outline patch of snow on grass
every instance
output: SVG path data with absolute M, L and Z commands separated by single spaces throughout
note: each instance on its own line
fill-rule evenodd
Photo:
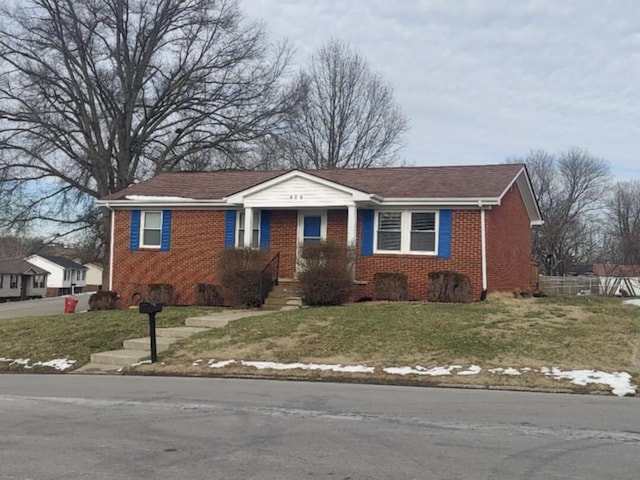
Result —
M 627 304 L 636 306 L 640 306 L 640 299 L 629 299 L 631 300 L 627 300 L 623 301 L 623 304 Z
M 60 358 L 42 362 L 36 362 L 31 366 L 40 366 L 51 367 L 59 371 L 64 371 L 72 366 L 77 362 L 74 360 L 69 360 L 65 358 Z
M 228 360 L 220 361 L 216 362 L 212 360 L 211 359 L 208 363 L 208 367 L 213 368 L 223 368 L 229 365 L 234 364 L 237 362 L 234 360 Z
M 139 366 L 145 364 L 151 364 L 151 360 L 142 360 L 144 361 L 136 362 L 131 364 L 130 367 L 134 367 Z
M 414 368 L 406 366 L 404 367 L 391 367 L 383 368 L 383 372 L 395 375 L 407 375 L 412 374 L 432 376 L 438 376 L 451 375 L 454 370 L 462 369 L 462 366 L 458 365 L 451 365 L 453 366 L 426 368 L 421 366 L 417 366 Z
M 601 384 L 610 386 L 613 394 L 618 396 L 635 395 L 637 386 L 631 383 L 631 375 L 626 372 L 617 372 L 609 373 L 600 371 L 588 370 L 580 370 L 562 371 L 555 367 L 550 370 L 546 368 L 541 369 L 541 373 L 559 380 L 563 379 L 567 379 L 574 384 L 584 386 L 588 384 Z
M 294 369 L 327 371 L 351 373 L 373 373 L 376 368 L 359 365 L 351 366 L 345 366 L 338 364 L 290 363 L 267 362 L 253 361 L 241 361 L 241 364 L 245 366 L 250 366 L 259 369 L 290 370 Z
M 459 375 L 464 375 L 462 376 L 471 375 L 476 375 L 480 373 L 482 369 L 480 366 L 475 365 L 471 365 L 468 369 L 459 372 L 455 372 Z
M 75 360 L 61 359 L 54 359 L 47 361 L 42 362 L 40 361 L 31 364 L 29 358 L 24 359 L 22 358 L 15 359 L 0 357 L 0 362 L 10 363 L 12 365 L 22 365 L 26 369 L 31 369 L 38 366 L 51 367 L 59 371 L 63 371 L 73 366 L 76 362 Z
M 487 370 L 493 374 L 498 374 L 515 376 L 523 374 L 519 370 L 511 367 L 504 368 L 498 367 L 496 368 L 492 368 Z

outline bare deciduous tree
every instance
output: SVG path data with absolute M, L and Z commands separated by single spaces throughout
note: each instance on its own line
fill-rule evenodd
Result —
M 588 258 L 593 252 L 594 238 L 597 234 L 598 223 L 596 219 L 596 211 L 603 206 L 609 183 L 609 167 L 605 161 L 593 156 L 583 149 L 572 148 L 556 156 L 541 150 L 531 151 L 526 158 L 516 160 L 526 164 L 539 204 L 545 224 L 533 230 L 532 253 L 547 274 L 565 274 L 572 264 L 592 260 Z
M 395 102 L 392 90 L 377 73 L 372 72 L 363 57 L 352 50 L 344 43 L 334 40 L 321 48 L 311 59 L 308 66 L 299 73 L 292 88 L 292 95 L 300 99 L 280 131 L 275 131 L 263 145 L 262 155 L 268 165 L 302 168 L 337 168 L 346 167 L 361 168 L 390 165 L 398 160 L 397 156 L 402 144 L 403 136 L 408 128 L 408 122 Z
M 65 226 L 64 232 L 85 228 L 95 218 L 85 214 L 95 197 L 101 197 L 161 171 L 189 168 L 216 168 L 210 158 L 237 161 L 240 150 L 272 129 L 289 104 L 278 83 L 291 55 L 286 45 L 271 48 L 260 25 L 246 23 L 235 0 L 21 0 L 0 9 L 0 52 L 0 201 L 12 224 L 44 219 Z M 101 229 L 108 235 L 108 222 Z
M 640 264 L 640 181 L 619 182 L 614 185 L 612 194 L 607 203 L 608 217 L 608 237 L 610 244 L 610 261 L 628 265 L 635 265 Z

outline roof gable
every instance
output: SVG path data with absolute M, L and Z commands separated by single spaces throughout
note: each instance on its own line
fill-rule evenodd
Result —
M 59 267 L 65 269 L 86 270 L 87 268 L 82 265 L 67 258 L 59 256 L 46 254 L 36 254 L 29 258 L 39 257 L 45 260 L 49 263 Z
M 293 199 L 298 207 L 338 206 L 357 201 L 366 201 L 371 199 L 371 195 L 317 176 L 312 173 L 298 170 L 293 170 L 245 190 L 232 195 L 227 198 L 228 202 L 234 204 L 242 204 L 248 207 L 261 205 L 267 202 L 274 207 L 280 206 L 285 207 L 290 206 Z

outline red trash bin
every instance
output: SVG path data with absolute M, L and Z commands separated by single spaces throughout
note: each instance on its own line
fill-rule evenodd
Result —
M 64 307 L 64 312 L 65 314 L 70 313 L 75 313 L 75 309 L 78 302 L 78 300 L 71 298 L 66 297 L 68 298 L 65 298 Z

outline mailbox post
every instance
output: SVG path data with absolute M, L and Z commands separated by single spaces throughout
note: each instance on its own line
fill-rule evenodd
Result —
M 144 314 L 148 314 L 149 318 L 149 333 L 150 339 L 151 361 L 153 363 L 157 362 L 156 330 L 155 317 L 156 313 L 162 312 L 162 304 L 158 303 L 140 302 L 139 307 L 139 313 Z

